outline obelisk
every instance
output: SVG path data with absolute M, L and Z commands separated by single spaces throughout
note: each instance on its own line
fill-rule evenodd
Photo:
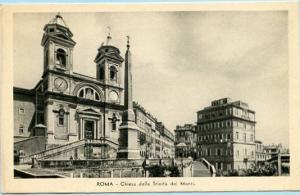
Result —
M 132 65 L 130 47 L 129 40 L 129 36 L 127 36 L 127 50 L 125 56 L 125 71 L 124 94 L 124 111 L 122 117 L 122 122 L 119 128 L 120 134 L 119 149 L 117 154 L 117 158 L 122 159 L 139 159 L 140 157 L 140 148 L 138 140 L 138 135 L 139 127 L 136 125 L 135 120 L 135 115 L 133 110 L 132 93 L 132 74 L 131 69 Z

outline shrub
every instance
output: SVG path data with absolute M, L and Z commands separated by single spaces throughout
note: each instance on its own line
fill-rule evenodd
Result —
M 238 171 L 234 169 L 233 170 L 229 170 L 228 172 L 228 176 L 239 176 Z
M 169 175 L 171 177 L 179 177 L 180 175 L 180 174 L 179 170 L 177 166 L 170 166 L 166 168 L 168 169 L 167 170 L 171 172 Z
M 176 177 L 180 176 L 179 170 L 177 166 L 170 166 L 158 165 L 154 165 L 147 168 L 149 172 L 149 177 L 165 177 L 167 176 L 172 177 Z
M 150 178 L 151 177 L 164 177 L 164 171 L 166 169 L 162 166 L 156 165 L 152 165 L 154 166 L 150 166 L 148 169 Z

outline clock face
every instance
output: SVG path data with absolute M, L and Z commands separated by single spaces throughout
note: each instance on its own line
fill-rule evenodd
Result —
M 68 85 L 65 79 L 59 77 L 54 80 L 54 85 L 56 89 L 62 92 L 66 90 L 68 86 Z
M 112 91 L 109 93 L 109 97 L 111 101 L 116 102 L 117 102 L 119 98 L 118 94 L 114 91 Z

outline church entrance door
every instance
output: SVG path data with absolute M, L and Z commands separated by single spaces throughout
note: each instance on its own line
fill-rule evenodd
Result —
M 95 136 L 94 132 L 95 128 L 95 121 L 87 120 L 85 120 L 84 123 L 84 137 L 87 139 L 92 139 L 96 138 L 93 136 Z

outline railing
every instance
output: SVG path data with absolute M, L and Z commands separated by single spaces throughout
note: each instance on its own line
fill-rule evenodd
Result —
M 216 170 L 214 166 L 215 165 L 210 164 L 205 158 L 201 158 L 201 160 L 205 165 L 208 169 L 209 167 L 210 173 L 211 171 L 211 176 L 214 177 L 216 177 Z
M 110 159 L 87 159 L 83 160 L 41 160 L 38 162 L 40 167 L 45 168 L 67 168 L 71 169 L 80 168 L 99 168 L 103 169 L 118 168 L 125 168 L 142 167 L 142 166 L 144 159 L 128 159 L 124 160 Z
M 56 153 L 60 152 L 64 150 L 68 150 L 72 148 L 77 147 L 84 144 L 85 142 L 85 140 L 80 140 L 64 145 L 60 146 L 47 150 L 31 155 L 23 157 L 20 160 L 24 163 L 30 162 L 32 158 L 36 158 L 39 159 L 46 156 L 50 156 Z
M 41 136 L 33 136 L 35 137 L 30 137 L 26 139 L 15 142 L 14 141 L 14 145 L 24 142 L 29 141 L 27 140 L 32 140 L 37 139 L 43 137 Z
M 105 144 L 110 143 L 114 145 L 116 148 L 118 145 L 119 144 L 113 141 L 103 137 L 104 138 L 96 139 L 85 139 L 86 142 L 84 143 L 91 144 Z
M 26 163 L 31 162 L 32 158 L 34 158 L 38 159 L 52 156 L 58 153 L 63 151 L 67 151 L 85 144 L 105 144 L 109 143 L 114 145 L 111 145 L 117 147 L 118 144 L 108 139 L 104 138 L 100 139 L 96 139 L 98 140 L 91 139 L 88 139 L 80 140 L 67 144 L 50 149 L 34 154 L 27 156 L 21 158 L 20 161 L 24 163 Z

